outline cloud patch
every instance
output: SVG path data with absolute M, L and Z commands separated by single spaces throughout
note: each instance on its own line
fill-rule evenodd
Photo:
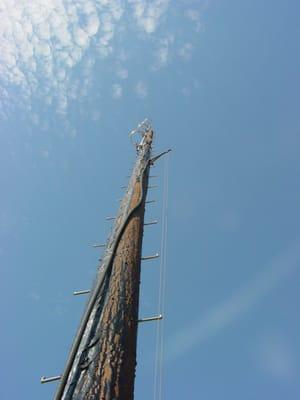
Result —
M 202 24 L 200 20 L 200 13 L 198 10 L 194 9 L 188 9 L 185 11 L 185 15 L 187 18 L 195 23 L 195 28 L 196 32 L 200 32 L 203 29 Z
M 171 51 L 171 46 L 173 45 L 174 41 L 174 35 L 169 34 L 167 37 L 160 39 L 158 47 L 155 52 L 155 62 L 153 68 L 155 70 L 157 70 L 163 67 L 164 67 L 169 63 Z
M 125 68 L 119 67 L 117 70 L 117 75 L 120 79 L 124 79 L 123 80 L 128 78 L 128 70 Z
M 139 28 L 149 34 L 153 34 L 160 22 L 163 15 L 166 11 L 168 7 L 169 0 L 151 0 L 147 1 L 143 0 L 128 0 L 128 2 L 132 7 L 134 17 Z
M 126 42 L 125 36 L 134 33 L 137 41 L 146 43 L 153 58 L 148 60 L 153 72 L 168 65 L 173 58 L 190 59 L 194 43 L 192 37 L 189 41 L 185 33 L 186 43 L 179 39 L 173 23 L 167 23 L 175 14 L 167 11 L 171 8 L 171 2 L 167 0 L 55 0 L 48 1 L 40 0 L 17 0 L 2 0 L 0 7 L 0 118 L 7 118 L 15 108 L 23 109 L 27 114 L 33 111 L 35 102 L 49 112 L 49 108 L 57 112 L 62 120 L 66 119 L 71 103 L 80 101 L 89 94 L 95 79 L 94 69 L 100 65 L 100 69 L 105 70 L 112 64 L 116 66 L 115 76 L 107 86 L 112 89 L 112 96 L 117 99 L 122 97 L 123 89 L 119 83 L 114 83 L 113 79 L 127 80 L 129 73 L 123 65 L 140 56 L 136 51 L 120 44 Z M 144 100 L 148 95 L 147 85 L 141 81 L 135 86 L 135 94 Z M 196 10 L 188 9 L 182 15 L 182 20 L 188 18 L 197 24 L 201 18 Z M 175 49 L 175 31 L 177 36 Z M 183 43 L 179 49 L 177 43 Z M 135 48 L 140 49 L 139 42 Z
M 277 381 L 286 381 L 297 376 L 295 365 L 295 355 L 289 339 L 275 332 L 270 332 L 261 338 L 254 353 L 254 361 L 257 368 L 263 373 Z
M 146 83 L 144 81 L 140 80 L 141 81 L 138 81 L 135 87 L 135 92 L 138 98 L 139 97 L 141 99 L 145 99 L 148 95 L 148 89 Z
M 285 251 L 272 261 L 270 265 L 253 279 L 253 280 L 237 291 L 222 303 L 216 306 L 209 311 L 207 315 L 188 323 L 168 340 L 167 353 L 167 359 L 170 360 L 181 356 L 190 351 L 202 342 L 206 340 L 221 330 L 248 311 L 254 306 L 266 295 L 272 290 L 299 265 L 300 257 L 300 239 L 298 239 L 288 247 Z
M 123 94 L 123 90 L 121 85 L 119 84 L 113 84 L 112 89 L 112 97 L 115 99 L 119 99 L 121 98 Z
M 188 42 L 186 42 L 180 47 L 178 51 L 178 55 L 185 61 L 189 61 L 191 57 L 193 49 L 193 47 L 192 43 Z
M 163 14 L 167 9 L 168 1 L 160 0 L 151 2 L 132 0 L 127 1 L 117 0 L 106 1 L 102 0 L 88 1 L 75 0 L 71 1 L 61 0 L 53 0 L 49 2 L 38 0 L 13 2 L 9 0 L 3 0 L 0 7 L 0 44 L 1 48 L 0 59 L 0 88 L 2 93 L 9 93 L 11 87 L 19 87 L 23 99 L 26 99 L 29 112 L 29 101 L 35 96 L 45 100 L 46 104 L 55 106 L 58 112 L 62 115 L 66 113 L 70 99 L 75 99 L 81 94 L 79 90 L 74 94 L 74 84 L 71 71 L 82 59 L 87 50 L 92 46 L 96 49 L 96 54 L 103 58 L 113 53 L 114 49 L 112 41 L 126 11 L 128 17 L 134 21 L 138 29 L 148 33 L 154 33 Z M 127 79 L 128 71 L 123 68 L 118 71 L 120 79 Z M 1 109 L 2 113 L 8 97 L 1 96 Z M 114 91 L 116 98 L 120 98 L 121 89 L 115 87 Z M 129 3 L 130 12 L 125 3 Z M 73 94 L 69 97 L 68 92 Z

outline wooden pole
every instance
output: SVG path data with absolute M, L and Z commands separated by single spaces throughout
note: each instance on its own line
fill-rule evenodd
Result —
M 98 362 L 95 371 L 95 378 L 86 398 L 93 400 L 99 399 L 104 400 L 120 399 L 125 400 L 131 400 L 134 396 L 134 385 L 136 361 L 137 324 L 138 318 L 140 274 L 141 255 L 144 215 L 144 201 L 129 222 L 117 249 L 108 291 L 107 301 L 102 314 L 102 334 Z M 131 208 L 135 207 L 140 197 L 140 183 L 136 182 L 131 202 Z M 146 189 L 148 177 L 146 177 L 143 184 Z
M 120 229 L 116 228 L 116 241 L 111 259 L 108 264 L 101 288 L 99 293 L 92 292 L 87 309 L 79 329 L 72 347 L 62 381 L 54 400 L 132 400 L 134 396 L 134 386 L 136 363 L 137 330 L 138 320 L 141 257 L 144 220 L 145 204 L 148 185 L 153 130 L 145 131 L 141 142 L 137 147 L 138 156 L 135 168 L 130 183 L 130 195 L 128 199 L 128 203 L 124 209 L 125 217 L 121 214 L 116 217 L 116 224 L 125 220 L 124 226 Z

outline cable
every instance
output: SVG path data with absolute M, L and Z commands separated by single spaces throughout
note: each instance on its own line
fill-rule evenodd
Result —
M 165 174 L 165 184 L 166 188 L 165 205 L 165 213 L 164 236 L 164 253 L 163 255 L 164 259 L 163 263 L 162 292 L 162 297 L 161 312 L 164 316 L 165 312 L 166 286 L 167 258 L 167 240 L 168 218 L 168 198 L 169 182 L 168 180 L 169 176 L 168 169 L 169 165 L 168 160 L 169 162 L 169 157 L 167 156 L 165 161 L 166 165 Z M 160 358 L 160 374 L 159 391 L 159 395 L 158 400 L 162 400 L 163 394 L 163 385 L 164 371 L 163 367 L 164 357 L 164 321 L 161 325 L 161 335 Z
M 169 174 L 168 169 L 169 165 L 169 156 L 167 155 L 164 165 L 164 184 L 162 208 L 162 220 L 161 243 L 161 252 L 160 273 L 159 280 L 158 303 L 158 314 L 164 315 L 165 307 L 166 278 L 167 258 L 166 246 L 167 242 L 167 229 L 168 207 L 168 191 L 169 185 L 168 180 Z M 156 335 L 155 367 L 154 368 L 154 400 L 162 400 L 163 390 L 163 367 L 164 345 L 164 319 L 157 324 Z
M 161 313 L 162 289 L 163 270 L 164 252 L 163 254 L 164 248 L 164 235 L 165 227 L 164 229 L 165 221 L 165 196 L 166 192 L 165 181 L 165 167 L 166 163 L 164 160 L 163 190 L 161 214 L 161 222 L 162 220 L 161 229 L 161 236 L 160 253 L 161 255 L 159 269 L 158 300 L 157 311 L 158 316 Z M 156 326 L 156 344 L 155 353 L 154 376 L 154 389 L 153 396 L 154 400 L 157 400 L 158 385 L 159 375 L 159 359 L 161 328 L 161 320 Z

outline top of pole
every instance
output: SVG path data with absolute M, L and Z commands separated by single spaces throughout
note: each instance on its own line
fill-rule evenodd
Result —
M 146 144 L 151 146 L 153 139 L 153 130 L 150 122 L 147 118 L 142 121 L 142 122 L 138 124 L 138 126 L 129 133 L 129 136 L 133 145 L 136 147 L 137 151 L 143 147 Z M 137 135 L 141 136 L 141 139 L 139 143 L 137 140 L 134 140 L 134 136 L 135 136 Z

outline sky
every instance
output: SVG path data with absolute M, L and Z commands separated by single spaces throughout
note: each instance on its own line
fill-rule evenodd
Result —
M 164 315 L 164 362 L 163 399 L 298 399 L 300 395 L 300 324 L 298 315 L 300 266 L 300 201 L 299 174 L 300 123 L 299 116 L 300 90 L 299 21 L 300 3 L 295 0 L 197 0 L 170 1 L 166 0 L 46 0 L 3 0 L 0 6 L 0 182 L 1 337 L 0 396 L 3 400 L 19 399 L 38 400 L 52 398 L 57 384 L 40 385 L 40 377 L 61 374 L 86 300 L 72 296 L 72 291 L 90 288 L 101 252 L 90 247 L 92 243 L 105 241 L 111 230 L 111 222 L 105 221 L 106 216 L 115 214 L 135 158 L 135 152 L 127 134 L 145 118 L 150 118 L 155 132 L 155 153 L 172 147 L 169 158 L 158 162 L 155 171 L 159 188 L 148 194 L 158 202 L 147 207 L 146 219 L 161 219 L 165 169 L 168 165 L 169 198 L 168 205 L 166 304 Z M 154 399 L 155 322 L 139 328 L 136 399 Z M 160 261 L 150 261 L 142 266 L 140 316 L 147 317 L 157 314 Z M 160 250 L 161 224 L 146 227 L 143 252 L 147 256 Z

